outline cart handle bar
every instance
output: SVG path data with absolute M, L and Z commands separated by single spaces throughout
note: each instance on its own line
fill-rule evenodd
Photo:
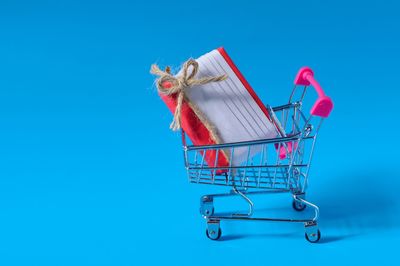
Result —
M 302 67 L 297 74 L 293 84 L 298 85 L 302 85 L 307 86 L 312 85 L 318 94 L 318 98 L 314 104 L 310 112 L 312 115 L 321 117 L 326 118 L 328 117 L 333 108 L 333 102 L 330 97 L 325 94 L 322 88 L 319 84 L 314 78 L 314 73 L 311 68 L 307 67 Z

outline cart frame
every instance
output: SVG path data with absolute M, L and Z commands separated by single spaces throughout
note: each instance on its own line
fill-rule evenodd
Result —
M 188 145 L 185 133 L 182 129 L 182 139 L 184 154 L 184 161 L 190 183 L 215 185 L 232 187 L 229 193 L 203 195 L 200 200 L 200 212 L 207 224 L 206 234 L 208 238 L 215 240 L 219 239 L 221 235 L 220 221 L 242 220 L 255 221 L 265 221 L 303 223 L 305 227 L 305 236 L 308 241 L 313 243 L 319 241 L 321 235 L 317 222 L 319 215 L 319 210 L 318 206 L 305 199 L 308 180 L 308 176 L 318 132 L 324 119 L 328 117 L 333 107 L 333 102 L 324 92 L 314 77 L 313 71 L 308 66 L 300 69 L 295 79 L 295 84 L 287 104 L 272 108 L 267 106 L 270 119 L 276 126 L 278 138 L 200 146 Z M 302 211 L 307 207 L 314 209 L 314 216 L 302 219 L 286 218 L 254 217 L 254 203 L 248 196 L 269 193 L 291 193 L 293 198 L 292 207 L 297 211 Z M 248 212 L 219 214 L 214 211 L 214 200 L 219 197 L 239 196 L 248 203 Z M 303 100 L 310 85 L 314 87 L 318 94 L 318 99 L 314 104 L 308 117 L 302 111 Z M 239 165 L 233 164 L 232 158 L 238 149 L 245 149 L 247 153 L 246 161 Z M 217 166 L 218 156 L 221 150 L 230 154 L 230 161 L 228 166 Z M 209 166 L 204 159 L 208 151 L 216 152 L 215 166 Z M 295 96 L 301 93 L 298 100 L 294 101 Z M 298 88 L 303 88 L 299 92 Z

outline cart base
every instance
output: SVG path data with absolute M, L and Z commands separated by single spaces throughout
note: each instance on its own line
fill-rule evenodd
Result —
M 239 190 L 234 187 L 230 193 L 205 195 L 201 197 L 200 204 L 200 214 L 206 219 L 207 225 L 206 234 L 209 239 L 213 240 L 217 240 L 221 237 L 222 231 L 220 227 L 220 221 L 224 220 L 229 221 L 235 220 L 248 221 L 279 222 L 284 222 L 303 223 L 305 228 L 305 236 L 306 240 L 312 243 L 317 243 L 321 237 L 320 229 L 319 231 L 317 221 L 319 214 L 319 208 L 314 204 L 305 200 L 305 193 L 292 193 L 293 197 L 293 208 L 297 211 L 302 211 L 308 206 L 314 210 L 314 217 L 306 219 L 278 218 L 260 217 L 252 217 L 254 203 L 249 199 L 248 195 L 274 193 L 291 192 L 287 190 L 280 190 L 250 191 L 242 190 L 244 191 Z M 216 215 L 214 209 L 214 199 L 220 197 L 226 197 L 229 196 L 240 196 L 249 204 L 249 211 L 246 213 L 232 213 L 225 215 Z

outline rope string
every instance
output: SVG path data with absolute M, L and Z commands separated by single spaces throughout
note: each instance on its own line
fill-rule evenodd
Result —
M 197 79 L 195 77 L 199 70 L 199 64 L 194 59 L 190 59 L 184 63 L 182 69 L 182 74 L 179 76 L 175 76 L 170 73 L 170 69 L 168 66 L 164 72 L 155 64 L 151 65 L 150 73 L 159 76 L 156 81 L 156 85 L 159 92 L 165 95 L 169 96 L 177 93 L 177 105 L 174 113 L 174 117 L 172 122 L 169 127 L 174 131 L 175 131 L 181 128 L 181 113 L 183 102 L 184 100 L 188 102 L 186 94 L 186 90 L 191 87 L 198 85 L 202 85 L 213 82 L 217 82 L 225 80 L 227 77 L 227 75 L 223 75 L 214 77 L 204 77 Z M 197 107 L 194 109 L 198 109 Z

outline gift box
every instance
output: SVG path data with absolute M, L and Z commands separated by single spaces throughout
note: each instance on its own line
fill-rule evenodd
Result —
M 194 145 L 208 145 L 265 139 L 277 137 L 278 131 L 270 118 L 270 114 L 255 92 L 228 55 L 224 48 L 218 48 L 194 60 L 188 60 L 177 74 L 173 75 L 168 68 L 164 72 L 153 64 L 151 72 L 159 76 L 157 83 L 160 97 L 174 115 L 174 120 L 170 127 L 174 130 L 183 129 Z M 231 155 L 229 150 L 208 150 L 205 155 L 205 160 L 210 167 L 223 167 L 239 165 L 246 161 L 248 156 L 252 156 L 260 150 L 254 145 L 249 155 L 247 148 L 235 149 L 235 154 Z

